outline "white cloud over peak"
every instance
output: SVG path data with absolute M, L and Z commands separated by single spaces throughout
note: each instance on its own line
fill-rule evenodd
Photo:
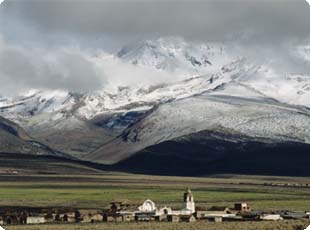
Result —
M 149 84 L 178 80 L 180 76 L 167 73 L 144 67 L 138 67 L 124 62 L 112 56 L 108 57 L 94 58 L 97 53 L 116 52 L 126 44 L 140 40 L 157 37 L 178 36 L 183 37 L 188 41 L 240 43 L 243 47 L 238 50 L 240 56 L 248 56 L 258 63 L 272 62 L 280 69 L 292 69 L 296 72 L 307 71 L 309 67 L 305 67 L 304 62 L 300 63 L 290 57 L 291 47 L 285 46 L 292 40 L 296 48 L 310 37 L 309 30 L 310 18 L 309 9 L 303 0 L 225 0 L 221 1 L 209 0 L 196 1 L 186 0 L 179 1 L 147 0 L 143 1 L 129 0 L 102 1 L 92 0 L 65 0 L 53 1 L 21 0 L 19 1 L 4 1 L 0 8 L 0 66 L 0 94 L 18 92 L 32 88 L 45 89 L 60 89 L 78 92 L 92 91 L 107 87 L 122 85 Z M 308 60 L 310 43 L 306 43 L 306 49 L 298 49 L 298 57 Z
M 88 55 L 76 48 L 70 47 L 54 49 L 33 48 L 29 48 L 13 45 L 6 42 L 2 39 L 0 42 L 0 78 L 1 92 L 8 93 L 13 93 L 16 91 L 25 90 L 33 88 L 44 89 L 63 89 L 75 92 L 96 90 L 103 86 L 104 82 L 104 74 L 100 68 L 98 68 Z

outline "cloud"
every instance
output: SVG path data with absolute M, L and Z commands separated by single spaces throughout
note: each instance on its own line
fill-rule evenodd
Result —
M 32 88 L 53 89 L 61 89 L 80 92 L 96 90 L 106 86 L 142 83 L 156 83 L 160 81 L 171 81 L 173 77 L 146 69 L 134 67 L 116 60 L 109 59 L 102 63 L 92 57 L 99 51 L 117 52 L 123 45 L 142 39 L 163 36 L 179 36 L 184 37 L 188 40 L 208 42 L 213 41 L 224 41 L 234 43 L 243 43 L 238 52 L 253 59 L 258 63 L 268 62 L 277 68 L 284 70 L 309 71 L 309 68 L 292 58 L 291 51 L 292 46 L 298 46 L 309 38 L 310 11 L 305 0 L 167 0 L 75 0 L 43 1 L 31 0 L 17 0 L 15 1 L 4 1 L 0 8 L 0 70 L 0 93 L 6 92 L 11 93 Z
M 106 77 L 106 82 L 107 82 L 105 86 L 111 90 L 115 89 L 119 86 L 135 86 L 140 85 L 140 86 L 157 84 L 165 82 L 165 83 L 178 81 L 184 79 L 184 76 L 174 74 L 159 70 L 149 67 L 136 66 L 125 62 L 118 58 L 113 56 L 105 58 L 96 58 L 95 62 L 103 69 Z
M 78 92 L 82 92 L 96 90 L 103 86 L 104 82 L 104 74 L 102 70 L 96 66 L 87 55 L 76 48 L 65 48 L 53 50 L 20 47 L 10 45 L 2 40 L 0 43 L 0 84 L 2 93 L 14 93 L 17 91 L 25 90 L 33 88 L 42 89 L 61 89 Z
M 5 4 L 6 15 L 12 15 L 25 23 L 33 26 L 45 33 L 72 33 L 88 37 L 95 36 L 99 37 L 105 34 L 113 35 L 119 38 L 131 39 L 142 36 L 155 35 L 165 36 L 174 35 L 196 40 L 223 40 L 247 31 L 254 31 L 256 40 L 274 41 L 288 37 L 304 37 L 309 35 L 308 26 L 310 22 L 309 8 L 304 0 L 212 0 L 196 1 L 182 0 L 178 1 L 148 0 L 120 0 L 112 1 L 76 0 L 48 1 L 25 0 L 21 1 L 10 1 Z
M 150 84 L 155 84 L 163 82 L 173 82 L 181 79 L 176 76 L 150 68 L 136 66 L 124 62 L 113 55 L 101 52 L 96 55 L 92 53 L 88 53 L 87 50 L 82 50 L 78 47 L 74 46 L 59 47 L 54 49 L 19 46 L 5 42 L 3 39 L 0 39 L 0 91 L 2 95 L 14 96 L 32 89 L 62 90 L 74 92 L 88 92 L 108 88 L 113 91 L 119 86 L 132 86 Z

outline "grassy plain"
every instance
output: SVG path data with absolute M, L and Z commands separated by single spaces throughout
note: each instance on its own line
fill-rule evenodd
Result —
M 197 206 L 209 207 L 215 205 L 232 206 L 234 202 L 244 201 L 251 203 L 255 210 L 310 210 L 310 188 L 305 188 L 290 186 L 270 186 L 270 182 L 277 184 L 310 184 L 310 178 L 273 177 L 225 175 L 202 178 L 149 176 L 118 173 L 100 173 L 102 174 L 74 175 L 40 175 L 34 174 L 14 175 L 0 174 L 0 207 L 8 206 L 43 207 L 68 207 L 91 208 L 104 208 L 113 200 L 129 199 L 135 201 L 142 201 L 148 198 L 153 200 L 158 204 L 167 204 L 176 208 L 181 206 L 183 191 L 188 187 L 192 188 Z M 274 230 L 278 229 L 297 230 L 303 230 L 310 224 L 310 220 L 301 221 L 259 222 L 250 222 L 210 223 L 206 222 L 186 223 L 146 223 L 110 224 L 52 225 L 14 226 L 5 226 L 6 230 L 143 230 L 163 229 L 168 230 L 201 230 L 205 229 L 212 230 L 244 230 Z
M 255 210 L 306 210 L 310 211 L 310 188 L 288 187 L 279 187 L 266 185 L 267 182 L 280 183 L 310 183 L 310 178 L 303 178 L 244 176 L 233 176 L 227 175 L 219 177 L 198 178 L 180 177 L 170 177 L 150 176 L 114 173 L 106 173 L 98 175 L 0 175 L 0 206 L 59 207 L 98 208 L 105 208 L 112 200 L 120 200 L 127 199 L 135 201 L 142 201 L 146 199 L 151 199 L 159 204 L 165 204 L 177 207 L 181 206 L 183 192 L 188 187 L 192 188 L 197 206 L 208 207 L 218 205 L 232 206 L 236 202 L 249 202 Z
M 171 177 L 139 175 L 102 171 L 93 165 L 86 165 L 73 161 L 55 158 L 37 157 L 6 154 L 0 155 L 0 209 L 4 207 L 51 207 L 90 208 L 102 209 L 108 206 L 111 201 L 127 199 L 141 202 L 146 199 L 151 199 L 159 205 L 167 205 L 177 208 L 181 207 L 183 192 L 188 187 L 192 189 L 197 206 L 205 207 L 218 206 L 225 206 L 232 207 L 235 202 L 247 202 L 251 204 L 254 210 L 283 210 L 310 211 L 310 187 L 305 185 L 310 185 L 310 178 L 304 177 L 245 176 L 237 175 L 215 175 L 208 177 Z M 216 223 L 200 222 L 188 224 L 184 223 L 141 223 L 119 224 L 109 224 L 53 225 L 13 226 L 6 226 L 5 230 L 140 230 L 144 229 L 149 230 L 157 229 L 174 230 L 227 230 L 255 230 L 287 230 L 304 230 L 310 223 L 310 219 L 301 221 L 259 222 L 246 222 Z

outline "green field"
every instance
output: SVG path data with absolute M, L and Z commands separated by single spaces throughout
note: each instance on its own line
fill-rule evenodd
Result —
M 182 203 L 182 197 L 184 190 L 189 186 L 192 190 L 197 206 L 206 207 L 221 205 L 232 207 L 235 202 L 245 201 L 250 203 L 254 210 L 310 210 L 310 188 L 300 188 L 292 186 L 271 186 L 270 182 L 277 184 L 310 184 L 310 178 L 302 178 L 225 175 L 203 178 L 151 176 L 116 173 L 103 173 L 98 174 L 78 175 L 44 175 L 32 174 L 14 175 L 0 174 L 0 207 L 58 207 L 97 208 L 102 209 L 108 206 L 110 201 L 127 199 L 141 202 L 146 199 L 151 199 L 159 205 L 169 205 L 178 209 Z M 238 222 L 210 223 L 202 221 L 195 223 L 141 223 L 119 224 L 45 225 L 21 226 L 6 226 L 6 230 L 133 230 L 145 229 L 186 230 L 198 230 L 202 229 L 217 230 L 228 229 L 232 230 L 253 229 L 272 230 L 279 229 L 304 230 L 310 223 L 310 219 L 301 221 L 259 222 Z
M 124 174 L 114 174 L 88 175 L 48 175 L 0 176 L 0 206 L 50 207 L 105 208 L 111 201 L 127 199 L 134 201 L 142 201 L 146 199 L 151 199 L 160 205 L 168 204 L 176 208 L 181 205 L 183 192 L 188 186 L 192 189 L 197 206 L 208 207 L 215 205 L 224 205 L 230 207 L 236 202 L 250 202 L 254 210 L 306 210 L 310 211 L 310 188 L 278 187 L 267 186 L 263 183 L 274 181 L 290 183 L 294 182 L 303 183 L 308 183 L 309 178 L 284 178 L 227 176 L 219 178 L 198 178 L 148 176 Z

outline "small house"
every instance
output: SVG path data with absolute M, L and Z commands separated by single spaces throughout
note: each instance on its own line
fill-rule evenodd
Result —
M 104 215 L 103 220 L 105 222 L 111 223 L 112 222 L 118 222 L 116 223 L 120 222 L 123 222 L 123 219 L 121 215 Z
M 222 222 L 223 221 L 223 217 L 219 216 L 211 216 L 213 217 L 209 217 L 208 220 L 208 221 L 213 222 Z
M 136 212 L 135 217 L 135 221 L 146 222 L 147 222 L 155 221 L 155 217 L 152 213 L 146 214 L 148 213 L 143 213 L 137 214 Z
M 92 223 L 99 222 L 103 222 L 103 215 L 98 213 L 94 214 L 89 213 L 88 215 L 83 216 L 83 221 L 81 222 L 86 223 Z
M 103 220 L 105 222 L 115 222 L 115 217 L 111 215 L 107 216 L 108 215 L 104 215 Z
M 19 223 L 22 224 L 27 224 L 27 220 L 28 214 L 24 211 L 20 213 L 18 217 L 19 219 Z
M 181 215 L 179 216 L 180 218 L 180 222 L 188 222 L 189 223 L 197 221 L 196 220 L 195 216 L 193 215 Z
M 140 202 L 136 202 L 127 200 L 123 200 L 119 201 L 114 201 L 110 203 L 110 209 L 108 211 L 113 213 L 125 211 L 129 212 L 127 211 L 131 210 L 134 211 L 138 210 L 139 207 L 141 207 L 141 203 Z M 149 203 L 147 203 L 146 205 L 147 207 Z
M 54 221 L 55 219 L 56 214 L 54 214 L 51 212 L 47 212 L 44 216 L 45 219 L 47 223 L 50 223 Z
M 251 212 L 251 206 L 247 203 L 235 203 L 234 208 L 235 211 L 244 212 Z
M 226 216 L 231 214 L 231 212 L 229 208 L 225 207 L 214 206 L 207 210 L 198 210 L 196 213 L 196 217 L 199 219 L 204 219 L 208 217 L 220 216 L 221 217 Z
M 75 218 L 75 213 L 73 212 L 69 212 L 67 213 L 61 214 L 59 217 L 61 221 L 65 222 L 72 223 L 76 221 Z
M 28 216 L 26 222 L 28 224 L 42 224 L 46 223 L 46 219 L 42 216 Z
M 156 215 L 155 217 L 155 221 L 161 222 L 166 221 L 168 221 L 168 216 L 164 214 L 162 215 Z
M 14 225 L 19 224 L 19 220 L 17 216 L 15 215 L 8 215 L 10 216 L 6 216 L 5 219 L 5 224 L 9 225 L 14 224 Z
M 294 220 L 298 219 L 309 218 L 309 215 L 305 212 L 296 212 L 287 211 L 280 213 L 281 217 L 283 217 L 283 219 L 296 219 Z
M 172 215 L 173 213 L 172 209 L 170 207 L 166 207 L 166 206 L 162 208 L 158 208 L 156 211 L 156 215 L 159 216 L 168 215 Z
M 125 213 L 121 215 L 122 217 L 122 221 L 125 222 L 129 222 L 134 221 L 134 215 L 131 213 Z
M 103 215 L 101 214 L 96 214 L 92 216 L 91 217 L 91 223 L 98 222 L 102 222 L 103 220 Z
M 168 222 L 174 222 L 175 223 L 180 222 L 180 216 L 178 215 L 168 215 L 167 218 Z
M 260 219 L 266 221 L 275 221 L 282 220 L 284 219 L 280 216 L 282 215 L 276 214 L 264 214 L 260 216 Z
M 123 217 L 120 215 L 116 216 L 115 215 L 114 219 L 116 223 L 124 222 L 123 221 Z
M 229 208 L 222 206 L 214 206 L 212 207 L 206 211 L 210 214 L 231 214 L 231 210 Z

